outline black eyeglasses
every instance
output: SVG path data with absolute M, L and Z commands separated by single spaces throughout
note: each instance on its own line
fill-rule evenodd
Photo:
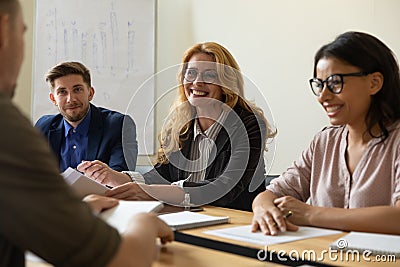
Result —
M 309 80 L 310 85 L 313 92 L 316 96 L 320 96 L 324 88 L 324 86 L 325 82 L 329 91 L 335 94 L 340 94 L 343 88 L 343 77 L 352 76 L 366 76 L 370 74 L 371 73 L 365 72 L 356 72 L 358 73 L 340 74 L 334 74 L 330 75 L 327 79 L 323 81 L 323 80 L 317 78 L 313 78 Z
M 218 78 L 218 74 L 216 70 L 211 69 L 200 72 L 196 69 L 192 68 L 189 68 L 185 70 L 184 75 L 184 79 L 189 82 L 194 82 L 200 74 L 201 76 L 201 82 L 208 83 L 214 83 Z

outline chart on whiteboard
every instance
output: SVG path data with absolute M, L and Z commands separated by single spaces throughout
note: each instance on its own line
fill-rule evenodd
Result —
M 129 114 L 136 122 L 139 147 L 139 154 L 151 154 L 154 150 L 154 116 L 153 112 L 154 94 L 154 83 L 146 81 L 154 74 L 155 66 L 154 60 L 155 42 L 155 0 L 36 0 L 33 88 L 32 119 L 34 123 L 41 115 L 58 113 L 57 108 L 49 101 L 49 88 L 45 81 L 45 74 L 53 66 L 63 61 L 80 61 L 89 68 L 95 93 L 92 103 L 96 105 Z

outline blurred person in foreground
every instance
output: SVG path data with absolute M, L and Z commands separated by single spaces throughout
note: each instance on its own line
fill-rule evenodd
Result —
M 0 267 L 16 267 L 25 266 L 24 252 L 29 250 L 55 266 L 91 266 L 95 267 L 106 266 L 110 267 L 131 266 L 149 266 L 155 258 L 157 253 L 156 238 L 160 237 L 163 243 L 174 239 L 170 228 L 153 214 L 139 214 L 133 218 L 126 232 L 120 235 L 116 230 L 97 217 L 93 213 L 118 205 L 118 200 L 93 195 L 86 198 L 87 204 L 76 197 L 60 175 L 58 165 L 45 140 L 40 134 L 13 104 L 11 100 L 15 90 L 17 79 L 24 55 L 24 41 L 23 36 L 26 29 L 19 0 L 0 0 L 0 123 L 2 127 L 2 139 L 0 143 L 0 208 L 3 214 L 0 220 Z

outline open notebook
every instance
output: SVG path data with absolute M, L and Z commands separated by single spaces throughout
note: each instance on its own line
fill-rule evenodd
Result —
M 115 207 L 104 211 L 99 214 L 99 217 L 106 221 L 110 225 L 117 229 L 121 234 L 125 231 L 133 215 L 143 212 L 156 212 L 160 211 L 163 207 L 162 203 L 158 201 L 129 201 L 119 200 L 119 204 Z
M 169 226 L 175 230 L 181 230 L 207 226 L 219 224 L 228 223 L 229 221 L 229 217 L 213 216 L 194 212 L 186 211 L 171 213 L 159 215 L 159 218 L 166 222 Z
M 400 235 L 378 234 L 373 233 L 357 232 L 350 232 L 350 233 L 342 237 L 331 244 L 330 245 L 331 248 L 341 250 L 356 250 L 362 252 L 367 250 L 376 255 L 395 255 L 398 259 L 400 256 Z
M 77 195 L 78 197 L 82 198 L 87 195 L 91 194 L 95 194 L 102 195 L 109 189 L 107 187 L 95 181 L 84 175 L 78 171 L 70 167 L 69 167 L 61 174 L 64 178 L 67 183 L 71 186 L 73 190 Z

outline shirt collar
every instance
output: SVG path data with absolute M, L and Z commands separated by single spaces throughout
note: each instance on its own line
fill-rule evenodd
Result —
M 200 127 L 199 122 L 197 118 L 195 118 L 194 125 L 194 139 L 199 135 L 203 134 L 203 133 Z
M 75 129 L 76 132 L 83 136 L 85 136 L 88 134 L 91 118 L 90 105 L 89 108 L 87 115 L 84 118 L 78 125 Z M 71 129 L 73 129 L 73 128 L 63 117 L 63 121 L 65 132 L 65 137 L 66 137 Z
M 195 140 L 198 135 L 203 135 L 211 139 L 215 140 L 217 135 L 218 135 L 219 131 L 227 117 L 229 113 L 230 112 L 223 109 L 221 113 L 216 122 L 218 122 L 211 125 L 207 130 L 203 132 L 199 124 L 198 118 L 195 118 L 194 125 L 194 139 L 192 140 Z M 215 131 L 212 129 L 217 128 Z

